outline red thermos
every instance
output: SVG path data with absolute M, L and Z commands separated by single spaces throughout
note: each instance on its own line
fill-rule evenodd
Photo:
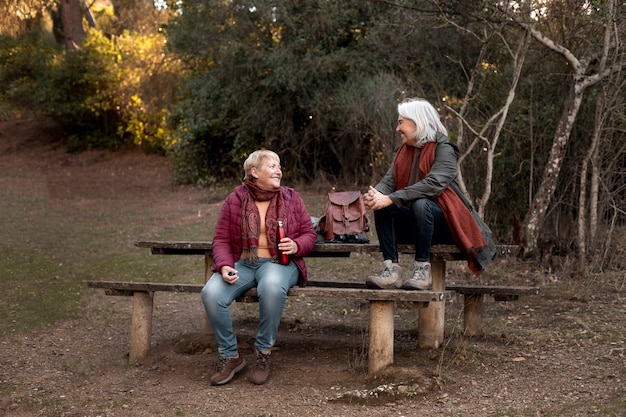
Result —
M 284 226 L 282 221 L 277 221 L 278 227 L 278 234 L 279 242 L 281 241 L 280 240 L 286 237 Z M 289 264 L 289 259 L 288 255 L 284 254 L 279 248 L 279 255 L 278 259 L 280 264 L 285 265 Z

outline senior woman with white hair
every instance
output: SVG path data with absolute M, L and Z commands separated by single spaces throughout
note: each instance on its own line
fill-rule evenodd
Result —
M 432 244 L 456 244 L 466 256 L 470 269 L 479 274 L 495 255 L 495 247 L 491 239 L 491 232 L 477 215 L 456 185 L 458 147 L 448 140 L 447 131 L 434 107 L 424 99 L 408 99 L 398 105 L 398 119 L 396 131 L 400 134 L 402 142 L 387 173 L 375 187 L 370 186 L 364 198 L 366 206 L 374 211 L 374 220 L 384 262 L 382 271 L 377 275 L 369 276 L 366 280 L 366 285 L 371 288 L 402 288 L 410 290 L 423 290 L 431 288 L 430 252 Z M 409 243 L 415 246 L 413 269 L 407 280 L 402 280 L 402 268 L 398 264 L 397 243 Z

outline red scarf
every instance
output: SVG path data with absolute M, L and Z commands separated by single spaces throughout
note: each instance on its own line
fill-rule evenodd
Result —
M 416 148 L 405 144 L 402 144 L 396 153 L 393 164 L 393 172 L 395 184 L 395 189 L 398 190 L 404 188 L 408 185 L 409 179 L 411 173 L 414 154 Z
M 484 238 L 470 211 L 456 193 L 448 186 L 443 192 L 436 197 L 435 201 L 442 210 L 452 236 L 467 259 L 469 268 L 476 274 L 480 273 L 482 269 L 475 260 L 476 255 L 487 246 Z M 398 151 L 394 160 L 393 170 L 396 189 L 407 187 L 412 169 L 411 165 L 415 148 L 403 144 Z M 425 144 L 421 150 L 419 161 L 419 179 L 423 180 L 429 172 L 434 162 L 437 142 L 430 142 Z
M 273 260 L 275 260 L 278 254 L 278 232 L 277 221 L 282 220 L 285 227 L 287 222 L 285 205 L 283 196 L 280 189 L 270 190 L 264 190 L 259 187 L 253 182 L 249 180 L 244 180 L 244 186 L 247 191 L 244 195 L 242 205 L 241 221 L 242 239 L 242 250 L 241 259 L 249 260 L 254 263 L 258 262 L 258 242 L 260 231 L 260 215 L 257 207 L 254 201 L 270 201 L 265 218 L 266 232 L 268 248 Z

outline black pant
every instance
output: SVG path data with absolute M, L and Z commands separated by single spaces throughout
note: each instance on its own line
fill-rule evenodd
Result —
M 430 261 L 430 249 L 432 244 L 455 244 L 442 211 L 434 201 L 426 198 L 413 201 L 409 206 L 398 207 L 394 204 L 374 212 L 375 224 L 380 246 L 384 260 L 398 261 L 397 243 L 415 244 L 415 261 L 426 262 Z

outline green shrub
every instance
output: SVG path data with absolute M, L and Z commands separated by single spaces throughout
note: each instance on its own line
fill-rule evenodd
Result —
M 35 98 L 40 87 L 38 80 L 47 70 L 48 60 L 60 51 L 53 38 L 40 31 L 32 31 L 20 39 L 6 35 L 0 35 L 0 100 L 3 104 L 3 113 L 22 114 L 37 112 L 37 102 Z
M 77 150 L 93 147 L 116 148 L 122 143 L 116 135 L 118 126 L 121 122 L 119 110 L 121 102 L 115 92 L 116 86 L 120 79 L 118 63 L 121 58 L 113 43 L 96 31 L 89 31 L 85 42 L 79 50 L 60 54 L 50 61 L 46 72 L 39 82 L 38 104 L 41 112 L 58 120 L 65 126 L 71 136 L 70 147 Z
M 75 151 L 91 148 L 117 149 L 121 147 L 136 145 L 149 152 L 163 152 L 171 140 L 167 125 L 168 110 L 176 96 L 181 72 L 179 62 L 164 53 L 164 36 L 160 34 L 150 36 L 125 33 L 120 36 L 107 37 L 99 30 L 90 30 L 83 45 L 77 51 L 67 52 L 57 45 L 53 37 L 41 31 L 31 32 L 20 39 L 8 36 L 0 36 L 0 98 L 3 104 L 2 112 L 21 113 L 30 112 L 51 117 L 60 122 L 66 131 L 68 150 Z

